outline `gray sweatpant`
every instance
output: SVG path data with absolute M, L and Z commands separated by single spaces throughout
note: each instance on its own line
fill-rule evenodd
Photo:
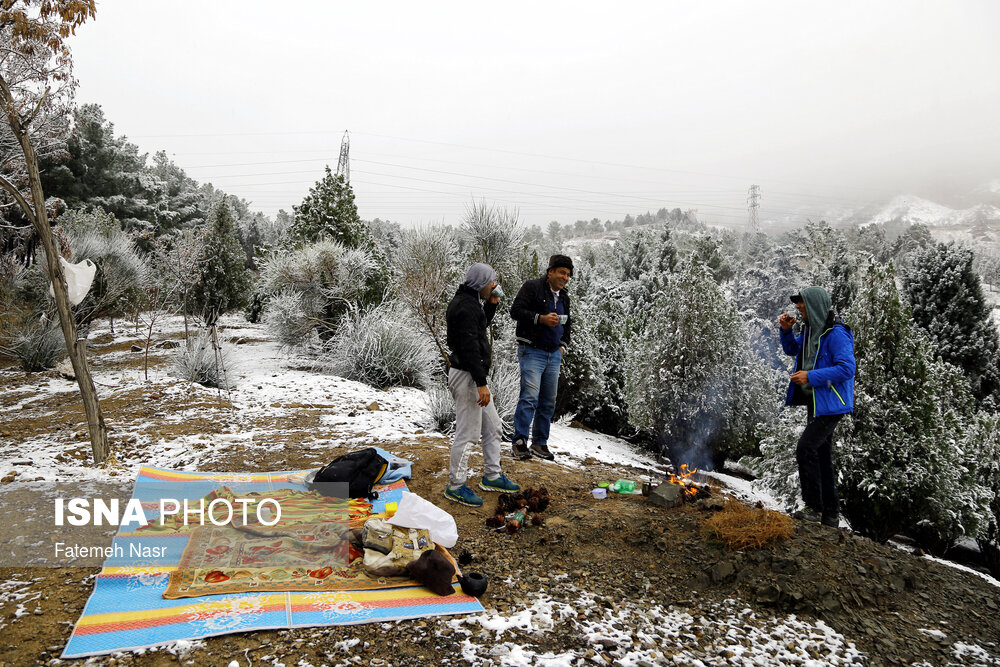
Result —
M 456 424 L 449 462 L 449 481 L 452 486 L 459 486 L 465 483 L 468 473 L 468 462 L 472 446 L 482 437 L 485 477 L 494 478 L 501 473 L 500 458 L 502 431 L 502 423 L 492 397 L 490 403 L 485 407 L 478 406 L 478 391 L 474 380 L 469 372 L 450 368 L 448 378 L 448 385 L 456 405 Z

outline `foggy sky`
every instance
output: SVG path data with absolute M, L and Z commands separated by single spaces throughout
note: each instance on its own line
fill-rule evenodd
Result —
M 522 221 L 531 224 L 594 218 L 613 219 L 662 207 L 696 208 L 703 218 L 733 224 L 746 220 L 746 191 L 752 183 L 762 186 L 761 218 L 822 217 L 834 207 L 910 192 L 925 195 L 966 190 L 1000 177 L 1000 4 L 990 1 L 624 3 L 310 2 L 98 0 L 97 17 L 72 39 L 81 102 L 99 102 L 117 130 L 149 153 L 163 148 L 190 176 L 246 198 L 268 215 L 298 203 L 327 165 L 336 168 L 342 133 L 351 132 L 352 180 L 362 218 L 388 218 L 402 223 L 457 222 L 472 198 L 519 207 Z

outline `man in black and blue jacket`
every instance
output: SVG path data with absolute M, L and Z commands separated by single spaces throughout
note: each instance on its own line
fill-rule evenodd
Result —
M 570 314 L 570 302 L 566 287 L 573 273 L 573 259 L 564 255 L 552 255 L 545 276 L 526 281 L 517 294 L 511 309 L 511 316 L 517 322 L 516 333 L 520 371 L 520 394 L 514 417 L 513 455 L 519 459 L 528 459 L 531 455 L 551 461 L 554 457 L 548 446 L 551 422 L 554 412 L 559 373 L 562 357 L 570 341 L 572 322 Z M 529 431 L 532 442 L 528 447 Z
M 832 460 L 832 438 L 835 427 L 844 414 L 854 412 L 854 380 L 856 369 L 853 334 L 848 326 L 834 316 L 830 295 L 821 287 L 807 287 L 791 297 L 804 323 L 801 333 L 797 336 L 792 332 L 796 318 L 786 312 L 779 317 L 780 338 L 784 353 L 796 358 L 786 396 L 786 405 L 805 405 L 807 409 L 807 425 L 798 442 L 796 452 L 804 509 L 794 515 L 800 519 L 835 527 L 839 525 L 839 503 Z

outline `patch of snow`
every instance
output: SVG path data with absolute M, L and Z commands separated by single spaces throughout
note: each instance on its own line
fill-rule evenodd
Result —
M 753 504 L 759 502 L 767 509 L 783 512 L 787 509 L 784 504 L 762 488 L 758 483 L 722 473 L 713 471 L 706 473 L 706 475 L 725 484 L 734 496 L 748 503 Z
M 946 639 L 947 635 L 943 631 L 936 629 L 932 629 L 920 628 L 919 632 L 923 633 L 936 639 Z
M 855 646 L 820 620 L 809 622 L 791 615 L 783 617 L 763 617 L 735 600 L 710 605 L 693 616 L 688 610 L 627 602 L 608 608 L 598 603 L 592 594 L 572 588 L 578 594 L 573 605 L 556 601 L 544 593 L 538 593 L 527 608 L 506 616 L 494 611 L 447 621 L 447 625 L 464 635 L 468 626 L 478 626 L 496 637 L 494 642 L 480 645 L 467 639 L 462 642 L 462 658 L 467 664 L 478 665 L 492 662 L 507 665 L 574 665 L 590 650 L 617 664 L 634 665 L 641 661 L 663 664 L 703 664 L 706 656 L 726 656 L 728 665 L 838 665 L 855 664 L 864 658 Z M 572 628 L 573 634 L 587 641 L 587 648 L 554 653 L 535 651 L 530 641 L 551 631 L 556 625 Z M 697 637 L 690 630 L 696 627 L 711 627 L 716 631 Z M 824 655 L 824 663 L 817 662 L 811 655 Z M 711 613 L 711 621 L 704 615 Z
M 666 468 L 649 453 L 641 451 L 631 444 L 616 437 L 569 426 L 571 419 L 565 418 L 552 424 L 548 446 L 556 456 L 555 463 L 568 467 L 583 468 L 583 462 L 588 456 L 605 464 L 630 466 L 664 474 Z
M 928 554 L 924 554 L 926 559 L 972 574 L 988 582 L 994 586 L 1000 588 L 1000 581 L 999 581 L 991 576 L 983 573 L 976 570 L 955 562 L 935 557 Z
M 978 645 L 957 641 L 951 647 L 953 656 L 957 659 L 963 661 L 963 664 L 973 664 L 979 666 L 995 666 L 1000 665 L 1000 657 L 992 656 L 984 649 Z

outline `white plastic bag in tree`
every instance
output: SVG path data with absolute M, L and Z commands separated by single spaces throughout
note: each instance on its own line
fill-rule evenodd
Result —
M 456 521 L 449 513 L 414 493 L 407 491 L 403 491 L 402 498 L 398 504 L 398 509 L 388 521 L 392 525 L 409 528 L 423 528 L 428 530 L 433 541 L 446 548 L 452 548 L 457 542 L 458 537 Z
M 66 280 L 70 305 L 75 306 L 82 302 L 92 285 L 96 272 L 96 266 L 89 258 L 78 264 L 71 264 L 61 257 L 59 259 Z M 50 283 L 49 295 L 54 297 L 54 289 Z

